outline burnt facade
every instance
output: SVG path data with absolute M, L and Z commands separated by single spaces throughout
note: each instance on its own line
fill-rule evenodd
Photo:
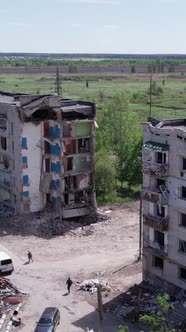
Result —
M 143 279 L 156 286 L 172 292 L 186 291 L 186 119 L 174 119 L 170 120 L 159 121 L 151 120 L 143 124 L 143 136 L 144 140 L 143 149 L 143 188 L 142 192 L 143 204 L 143 228 L 144 232 L 143 241 Z
M 94 213 L 96 208 L 95 189 L 95 154 L 96 108 L 94 103 L 88 102 L 61 99 L 57 96 L 51 95 L 26 95 L 18 94 L 0 93 L 0 186 L 1 190 L 0 199 L 1 206 L 10 208 L 17 213 L 24 213 L 40 211 L 46 207 L 57 210 L 61 213 L 63 218 L 77 217 Z

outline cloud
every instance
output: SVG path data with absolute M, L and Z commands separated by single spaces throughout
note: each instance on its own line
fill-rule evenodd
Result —
M 12 25 L 11 26 L 23 28 L 24 26 L 24 28 L 32 26 L 30 24 L 23 22 L 8 22 L 8 25 Z
M 84 26 L 82 23 L 73 23 L 72 26 L 74 28 L 78 28 Z
M 8 9 L 0 9 L 0 13 L 7 13 L 8 11 Z
M 118 4 L 121 2 L 118 0 L 79 0 L 79 2 L 84 3 L 90 4 L 105 5 L 111 4 L 112 5 Z
M 160 2 L 169 4 L 173 3 L 177 3 L 177 0 L 160 0 Z
M 103 27 L 107 29 L 114 29 L 112 30 L 117 29 L 119 28 L 119 25 L 109 24 L 105 24 Z
M 78 4 L 82 3 L 86 4 L 101 5 L 116 5 L 121 3 L 121 0 L 55 0 L 58 2 L 65 3 L 69 3 L 67 4 L 71 3 Z

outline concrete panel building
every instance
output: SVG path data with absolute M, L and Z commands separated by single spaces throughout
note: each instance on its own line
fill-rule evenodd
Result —
M 95 213 L 95 132 L 96 124 L 95 120 L 96 112 L 95 103 L 61 99 L 57 96 L 51 95 L 35 95 L 13 94 L 0 92 L 0 207 L 9 209 L 18 214 L 41 211 L 46 207 L 59 210 L 64 218 L 76 217 Z
M 142 192 L 143 204 L 143 228 L 144 234 L 143 241 L 143 279 L 154 285 L 173 292 L 186 291 L 186 119 L 174 119 L 172 120 L 166 120 L 161 122 L 152 120 L 143 124 L 143 133 L 144 137 L 143 152 L 143 188 Z

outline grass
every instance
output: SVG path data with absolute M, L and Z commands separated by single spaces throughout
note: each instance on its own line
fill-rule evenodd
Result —
M 129 108 L 131 111 L 140 112 L 142 116 L 140 118 L 145 120 L 149 114 L 150 107 L 148 103 L 149 99 L 147 92 L 149 89 L 149 75 L 128 75 L 124 74 L 118 75 L 105 74 L 81 75 L 75 74 L 62 76 L 63 98 L 71 98 L 83 100 L 91 100 L 96 102 L 98 107 L 100 107 L 98 111 L 98 121 L 99 119 L 99 112 L 101 112 L 101 106 L 104 107 L 104 101 L 108 100 L 114 95 L 119 92 L 123 92 L 128 96 L 129 102 Z M 171 75 L 159 75 L 155 74 L 152 79 L 157 81 L 157 84 L 163 87 L 163 94 L 160 96 L 152 96 L 152 116 L 158 119 L 186 117 L 186 110 L 182 110 L 178 108 L 186 108 L 186 78 L 175 74 Z M 54 93 L 55 89 L 55 76 L 47 74 L 7 74 L 9 75 L 0 74 L 0 90 L 11 92 L 19 92 L 35 94 L 39 93 L 42 94 Z M 118 202 L 119 203 L 132 201 L 139 198 L 139 188 L 133 188 L 130 192 L 127 187 L 123 185 L 123 188 L 114 193 L 105 197 L 97 197 L 98 204 Z M 86 80 L 89 80 L 89 88 L 86 87 Z M 165 106 L 170 108 L 165 109 Z M 134 94 L 136 95 L 134 99 Z M 176 107 L 179 109 L 174 109 Z
M 98 205 L 108 204 L 117 203 L 124 203 L 131 202 L 137 200 L 139 200 L 140 196 L 141 187 L 140 185 L 134 186 L 130 189 L 128 188 L 127 183 L 124 183 L 121 188 L 118 186 L 115 192 L 112 192 L 111 194 L 103 196 L 97 196 L 97 201 Z
M 146 94 L 149 88 L 149 79 L 148 75 L 110 75 L 105 74 L 99 75 L 71 75 L 64 75 L 62 83 L 63 95 L 66 98 L 97 101 L 98 107 L 103 101 L 108 100 L 115 94 L 119 92 L 124 92 L 132 102 L 129 102 L 129 108 L 133 111 L 142 112 L 146 118 L 149 113 L 149 104 L 146 104 L 150 96 Z M 186 108 L 186 80 L 180 77 L 179 80 L 176 75 L 170 76 L 156 75 L 154 78 L 158 84 L 162 86 L 164 90 L 162 96 L 158 97 L 152 96 L 152 114 L 154 118 L 182 117 L 186 114 L 184 110 L 174 110 L 174 107 L 181 108 Z M 0 77 L 0 90 L 12 92 L 19 92 L 37 94 L 54 93 L 55 89 L 55 76 L 46 74 L 7 74 L 9 75 L 2 74 Z M 132 97 L 135 94 L 143 94 L 147 97 L 143 102 L 138 98 L 134 101 Z M 86 80 L 89 80 L 89 87 L 86 89 Z M 164 109 L 162 106 L 169 107 L 169 109 Z M 164 78 L 165 84 L 164 86 L 162 82 Z

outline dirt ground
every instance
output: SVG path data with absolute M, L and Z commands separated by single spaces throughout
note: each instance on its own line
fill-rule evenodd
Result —
M 13 258 L 15 270 L 9 278 L 17 287 L 28 294 L 21 310 L 22 326 L 19 330 L 23 332 L 32 332 L 44 308 L 48 306 L 56 306 L 60 309 L 61 315 L 61 322 L 56 331 L 71 332 L 77 332 L 84 331 L 86 327 L 93 328 L 95 332 L 99 331 L 98 313 L 96 309 L 97 304 L 96 293 L 92 294 L 78 290 L 77 283 L 95 276 L 98 276 L 98 272 L 103 272 L 104 278 L 107 278 L 111 287 L 111 291 L 103 295 L 103 303 L 109 302 L 113 304 L 113 300 L 119 296 L 135 283 L 140 283 L 141 279 L 141 263 L 135 263 L 138 256 L 139 203 L 135 202 L 130 204 L 114 204 L 110 206 L 105 206 L 101 211 L 106 211 L 110 219 L 87 226 L 75 228 L 68 230 L 66 234 L 61 236 L 46 238 L 37 236 L 37 232 L 33 236 L 37 223 L 41 223 L 41 219 L 32 216 L 32 221 L 27 219 L 15 220 L 2 219 L 0 223 L 0 251 L 6 251 Z M 123 323 L 112 310 L 108 310 L 104 313 L 103 332 L 116 332 L 119 325 Z M 66 295 L 66 279 L 70 276 L 73 281 L 73 283 L 70 295 Z M 26 255 L 28 249 L 32 251 L 34 262 L 27 265 L 27 255 Z M 138 331 L 137 328 L 132 327 L 129 331 Z

